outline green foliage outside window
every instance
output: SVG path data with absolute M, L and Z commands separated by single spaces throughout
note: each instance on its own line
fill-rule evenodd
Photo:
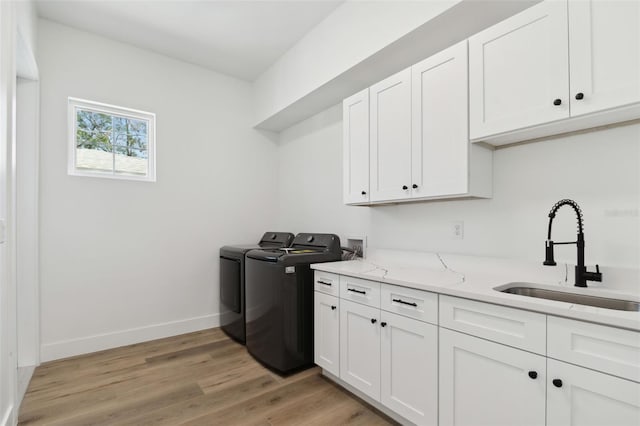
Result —
M 103 151 L 123 155 L 130 157 L 148 158 L 148 145 L 147 122 L 143 120 L 139 120 L 111 115 L 87 110 L 77 109 L 76 114 L 76 147 L 81 148 Z

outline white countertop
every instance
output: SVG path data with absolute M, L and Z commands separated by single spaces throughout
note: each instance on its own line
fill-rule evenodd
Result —
M 554 315 L 640 331 L 640 312 L 620 311 L 504 293 L 493 289 L 509 283 L 537 283 L 551 289 L 606 297 L 640 301 L 640 271 L 608 268 L 602 268 L 603 283 L 587 282 L 589 289 L 574 287 L 574 265 L 560 264 L 554 267 L 543 266 L 539 263 L 485 257 L 392 250 L 377 250 L 363 260 L 333 262 L 310 265 L 313 269 L 413 288 Z

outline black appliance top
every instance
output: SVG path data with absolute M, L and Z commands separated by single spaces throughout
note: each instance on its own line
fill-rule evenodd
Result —
M 301 233 L 294 238 L 290 248 L 265 248 L 253 250 L 247 253 L 247 257 L 249 258 L 271 262 L 276 262 L 284 264 L 309 263 L 336 261 L 341 259 L 342 251 L 339 236 L 332 234 L 323 234 Z
M 220 250 L 220 254 L 230 256 L 236 254 L 243 254 L 251 250 L 262 248 L 268 248 L 289 247 L 294 239 L 294 234 L 285 232 L 266 232 L 262 237 L 258 244 L 240 245 L 229 245 L 223 246 Z

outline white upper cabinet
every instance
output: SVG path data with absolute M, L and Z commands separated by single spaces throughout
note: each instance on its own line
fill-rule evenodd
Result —
M 349 204 L 369 204 L 410 200 L 465 197 L 492 197 L 492 151 L 488 148 L 470 144 L 468 129 L 468 49 L 466 40 L 437 54 L 376 84 L 344 101 L 344 203 Z M 363 108 L 368 99 L 370 113 L 366 116 Z M 369 145 L 365 146 L 365 137 L 369 138 Z M 368 162 L 366 167 L 363 163 L 364 158 Z
M 343 187 L 344 204 L 369 202 L 369 91 L 368 88 L 343 101 L 343 158 L 344 164 Z
M 569 45 L 571 72 L 570 83 L 571 115 L 575 116 L 625 105 L 640 102 L 640 1 L 618 0 L 570 0 L 569 5 Z
M 499 145 L 640 118 L 640 2 L 631 0 L 546 0 L 474 36 L 469 39 L 470 77 L 470 136 L 472 141 L 483 141 Z
M 467 42 L 464 41 L 417 64 L 412 67 L 412 174 L 412 197 L 437 196 L 468 193 L 469 188 L 468 182 L 469 164 L 468 109 L 468 85 Z
M 471 140 L 478 138 L 569 117 L 569 108 L 567 22 L 567 2 L 551 0 L 540 3 L 474 36 L 469 38 Z
M 411 69 L 406 69 L 370 87 L 370 110 L 371 114 L 370 129 L 370 177 L 371 201 L 379 201 L 403 199 L 411 197 Z

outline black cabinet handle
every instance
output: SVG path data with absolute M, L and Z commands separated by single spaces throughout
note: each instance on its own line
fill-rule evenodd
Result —
M 403 185 L 402 188 L 404 190 L 408 190 L 408 187 L 405 185 Z
M 553 379 L 553 381 L 552 382 L 555 387 L 560 388 L 562 387 L 563 383 L 561 379 Z
M 331 307 L 332 310 L 336 310 L 337 308 L 337 306 L 333 305 Z
M 392 299 L 393 302 L 395 302 L 411 306 L 416 307 L 417 307 L 417 304 L 412 302 L 407 302 L 400 299 Z
M 372 324 L 375 324 L 377 321 L 377 319 L 372 318 L 371 321 Z
M 417 184 L 413 184 L 412 187 L 413 189 L 417 189 L 418 187 L 418 185 Z
M 561 105 L 562 101 L 562 100 L 558 98 L 559 99 L 555 99 L 553 102 L 553 105 L 557 106 Z
M 381 327 L 384 327 L 388 324 L 386 322 L 381 322 Z
M 539 374 L 535 371 L 529 371 L 528 374 L 531 379 L 536 379 L 538 375 Z
M 362 294 L 366 294 L 366 291 L 359 290 L 351 288 L 348 288 L 347 291 L 356 292 L 354 293 Z
M 320 280 L 317 280 L 318 283 L 321 284 L 329 286 L 332 286 L 332 284 L 333 283 Z
M 584 94 L 581 92 L 580 92 L 576 94 L 575 97 L 576 100 L 582 100 L 584 98 Z
M 362 191 L 361 194 L 362 195 L 366 195 L 367 194 L 366 191 Z

